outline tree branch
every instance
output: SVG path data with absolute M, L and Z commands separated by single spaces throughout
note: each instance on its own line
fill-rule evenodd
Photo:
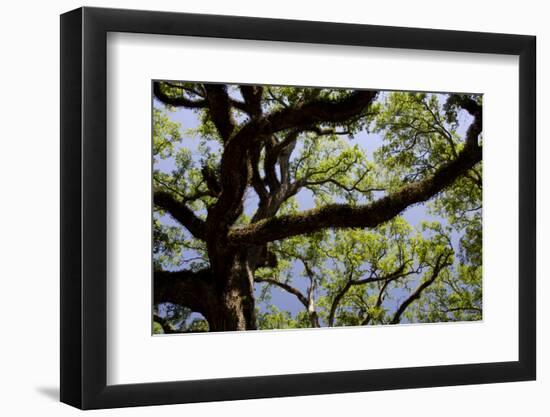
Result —
M 272 194 L 278 191 L 280 187 L 280 183 L 276 175 L 276 171 L 277 155 L 273 150 L 277 143 L 275 138 L 272 134 L 265 142 L 265 158 L 264 162 L 265 180 Z
M 347 281 L 345 286 L 338 292 L 334 299 L 330 310 L 328 322 L 330 327 L 334 325 L 335 315 L 338 305 L 343 297 L 352 286 L 360 285 L 364 285 L 370 283 L 384 281 L 386 286 L 390 282 L 402 277 L 412 274 L 414 272 L 403 273 L 406 267 L 406 262 L 405 264 L 400 265 L 397 270 L 387 275 L 380 277 L 372 274 L 367 278 L 359 280 L 353 280 L 351 279 Z
M 460 311 L 475 311 L 481 313 L 482 313 L 482 309 L 478 307 L 471 306 L 469 307 L 458 307 L 450 308 L 443 311 L 446 313 L 448 313 Z
M 482 105 L 478 104 L 474 99 L 466 95 L 454 94 L 450 94 L 445 107 L 450 108 L 454 103 L 469 113 L 475 119 L 469 127 L 466 133 L 466 144 L 471 146 L 478 143 L 478 135 L 482 130 Z
M 355 191 L 364 194 L 366 194 L 377 191 L 385 191 L 385 188 L 361 188 L 357 185 L 365 178 L 369 171 L 365 171 L 352 185 L 348 186 L 338 181 L 333 178 L 327 178 L 319 180 L 306 180 L 300 182 L 306 187 L 310 186 L 323 185 L 330 183 L 344 190 L 348 193 Z
M 308 304 L 306 308 L 312 327 L 321 327 L 319 319 L 315 306 L 315 302 L 314 297 L 316 285 L 315 274 L 311 268 L 309 264 L 305 259 L 300 257 L 300 259 L 304 267 L 306 274 L 309 279 L 310 283 L 307 293 L 307 298 Z
M 201 170 L 203 178 L 206 183 L 208 189 L 212 196 L 218 196 L 221 191 L 221 188 L 215 171 L 210 167 L 208 165 L 204 165 Z
M 196 272 L 187 270 L 175 271 L 165 271 L 159 270 L 154 272 L 154 303 L 156 304 L 168 302 L 186 307 L 207 317 L 208 311 L 208 306 L 213 305 L 215 294 L 212 274 L 210 270 L 206 269 Z
M 157 177 L 154 177 L 153 180 L 158 183 L 163 187 L 167 189 L 173 193 L 178 195 L 182 199 L 182 203 L 191 202 L 201 198 L 209 196 L 213 197 L 217 196 L 210 190 L 200 191 L 199 189 L 202 182 L 198 184 L 193 192 L 189 194 L 185 194 L 173 186 L 169 184 Z
M 461 175 L 481 160 L 482 148 L 475 144 L 464 147 L 456 159 L 441 166 L 434 174 L 427 178 L 404 186 L 400 190 L 369 204 L 355 207 L 343 204 L 334 204 L 296 214 L 269 218 L 250 225 L 233 229 L 230 233 L 230 243 L 235 245 L 244 244 L 257 244 L 286 238 L 298 235 L 311 233 L 324 228 L 365 227 L 375 227 L 393 218 L 409 206 L 426 201 L 454 182 Z
M 368 107 L 374 100 L 379 91 L 358 90 L 346 97 L 338 100 L 322 99 L 316 99 L 308 101 L 296 106 L 284 108 L 269 115 L 266 119 L 268 127 L 265 129 L 272 134 L 282 130 L 297 128 L 306 128 L 319 123 L 341 123 L 347 121 L 351 118 L 358 115 Z
M 204 240 L 205 236 L 205 222 L 199 218 L 183 203 L 175 199 L 170 193 L 163 191 L 156 191 L 154 194 L 154 204 L 159 208 L 167 212 L 190 232 L 196 238 Z
M 209 110 L 209 114 L 220 135 L 224 141 L 228 140 L 233 132 L 235 125 L 231 113 L 231 101 L 228 95 L 226 86 L 219 84 L 204 84 L 204 87 L 207 94 L 207 101 Z
M 297 289 L 288 284 L 276 280 L 271 278 L 254 278 L 254 281 L 260 283 L 266 283 L 277 286 L 282 289 L 296 296 L 301 303 L 308 309 L 308 301 L 306 297 Z
M 252 172 L 251 183 L 255 191 L 259 198 L 261 204 L 263 205 L 266 203 L 269 196 L 267 191 L 265 187 L 264 181 L 261 177 L 258 166 L 260 159 L 261 148 L 258 144 L 249 151 L 250 159 L 249 157 L 250 169 Z
M 328 321 L 328 326 L 332 327 L 333 325 L 334 327 L 335 314 L 339 304 L 341 300 L 347 292 L 351 287 L 352 285 L 352 281 L 350 280 L 348 281 L 347 281 L 343 288 L 337 293 L 331 305 Z
M 395 324 L 399 323 L 404 312 L 409 306 L 412 303 L 416 300 L 419 299 L 423 291 L 431 285 L 436 279 L 439 275 L 442 269 L 451 264 L 447 262 L 450 255 L 448 252 L 446 255 L 442 253 L 438 257 L 435 265 L 429 278 L 418 286 L 414 292 L 406 299 L 403 301 L 396 311 L 390 323 Z M 442 260 L 445 255 L 445 260 Z
M 174 96 L 167 94 L 162 86 L 167 83 L 156 81 L 153 84 L 153 93 L 156 98 L 163 103 L 169 105 L 177 107 L 196 108 L 204 108 L 208 103 L 204 100 L 198 100 L 194 101 L 186 97 L 182 94 L 179 96 Z
M 376 308 L 379 308 L 381 306 L 385 296 L 385 292 L 387 289 L 389 285 L 392 280 L 388 280 L 383 283 L 383 284 L 379 291 L 375 305 Z M 370 313 L 367 313 L 367 315 L 363 320 L 360 325 L 366 325 L 371 321 L 372 317 Z
M 230 227 L 242 212 L 242 202 L 244 193 L 252 178 L 251 166 L 248 160 L 251 146 L 277 132 L 294 128 L 306 128 L 320 122 L 329 123 L 344 122 L 359 114 L 375 99 L 377 91 L 357 91 L 342 99 L 338 100 L 313 100 L 297 106 L 283 109 L 264 117 L 256 118 L 247 123 L 234 134 L 226 143 L 221 163 L 221 171 L 222 191 L 217 202 L 210 210 L 207 221 L 212 236 L 228 233 Z
M 245 85 L 241 85 L 240 88 L 241 93 L 245 101 L 245 106 L 244 110 L 252 116 L 255 117 L 260 116 L 262 112 L 261 101 L 263 92 L 263 88 L 260 86 Z

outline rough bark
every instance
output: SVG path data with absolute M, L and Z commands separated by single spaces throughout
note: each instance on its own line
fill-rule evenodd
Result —
M 189 209 L 185 204 L 173 197 L 170 193 L 162 191 L 158 191 L 154 193 L 154 204 L 171 215 L 176 220 L 182 225 L 195 237 L 200 239 L 204 239 L 206 230 L 204 221 L 197 217 L 192 210 Z
M 154 304 L 169 302 L 187 307 L 196 312 L 200 313 L 205 317 L 209 324 L 210 331 L 249 330 L 256 328 L 256 322 L 252 280 L 252 274 L 245 260 L 237 256 L 233 261 L 223 279 L 217 279 L 209 268 L 200 272 L 183 271 L 170 272 L 166 271 L 154 271 Z
M 253 291 L 253 271 L 249 264 L 246 252 L 236 254 L 223 266 L 227 269 L 224 274 L 223 279 L 217 279 L 216 283 L 219 295 L 219 303 L 209 321 L 212 331 L 241 330 L 256 330 L 255 302 Z

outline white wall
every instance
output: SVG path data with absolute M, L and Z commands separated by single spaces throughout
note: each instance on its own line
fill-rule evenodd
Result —
M 59 186 L 59 100 L 59 14 L 82 5 L 76 1 L 63 0 L 52 4 L 45 2 L 4 2 L 1 17 L 0 112 L 2 116 L 0 178 L 3 195 L 0 219 L 1 259 L 0 280 L 2 300 L 0 304 L 3 330 L 0 358 L 0 409 L 4 415 L 76 415 L 76 410 L 57 402 L 58 382 L 58 364 Z M 539 361 L 537 382 L 291 398 L 103 411 L 93 415 L 183 415 L 273 415 L 306 413 L 322 416 L 349 414 L 431 416 L 526 415 L 548 415 L 550 408 L 547 396 L 550 391 L 550 367 L 547 355 L 550 341 L 550 302 L 545 302 L 545 294 L 550 294 L 550 285 L 544 269 L 544 259 L 550 249 L 550 220 L 541 214 L 550 208 L 550 191 L 544 185 L 550 177 L 550 164 L 542 165 L 550 149 L 548 143 L 541 141 L 550 131 L 541 118 L 548 110 L 549 82 L 540 75 L 549 74 L 550 32 L 543 1 L 486 2 L 465 0 L 444 4 L 440 1 L 363 2 L 350 0 L 304 2 L 281 0 L 269 2 L 238 0 L 203 0 L 195 2 L 126 0 L 117 2 L 88 0 L 85 5 L 256 16 L 484 31 L 533 34 L 538 36 L 539 202 L 539 234 L 538 337 Z

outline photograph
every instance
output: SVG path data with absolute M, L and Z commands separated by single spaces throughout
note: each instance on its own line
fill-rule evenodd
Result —
M 45 146 L 44 136 L 11 134 L 7 142 L 43 148 L 25 167 L 54 164 L 59 194 L 36 184 L 47 170 L 33 176 L 28 188 L 11 180 L 29 199 L 29 204 L 7 204 L 15 213 L 6 219 L 23 219 L 33 227 L 45 217 L 21 216 L 26 207 L 34 213 L 42 194 L 53 197 L 58 233 L 21 233 L 21 222 L 11 221 L 24 243 L 10 246 L 28 259 L 29 236 L 59 237 L 59 256 L 51 252 L 46 257 L 59 271 L 59 282 L 31 293 L 55 306 L 45 321 L 53 324 L 28 333 L 47 348 L 27 373 L 15 359 L 7 375 L 41 385 L 35 393 L 38 410 L 56 386 L 62 403 L 81 410 L 127 407 L 149 416 L 155 406 L 211 408 L 213 416 L 234 403 L 236 416 L 263 414 L 267 398 L 274 416 L 302 409 L 328 415 L 359 408 L 387 414 L 388 398 L 399 414 L 438 415 L 452 403 L 457 415 L 466 416 L 474 404 L 481 411 L 536 415 L 544 401 L 538 345 L 549 335 L 539 331 L 542 288 L 537 291 L 541 254 L 538 206 L 541 201 L 538 145 L 539 93 L 540 36 L 546 36 L 543 18 L 528 7 L 501 10 L 497 21 L 490 6 L 464 7 L 441 20 L 436 7 L 404 7 L 401 19 L 390 6 L 364 14 L 356 3 L 330 11 L 305 6 L 285 15 L 222 3 L 213 8 L 158 10 L 85 6 L 62 10 L 58 30 L 49 32 L 60 52 L 47 54 L 59 60 L 49 71 L 57 81 L 45 84 L 45 97 L 59 97 L 60 104 L 31 114 L 15 101 L 29 97 L 19 91 L 6 102 L 20 114 L 7 127 L 51 126 L 59 130 L 59 146 Z M 16 48 L 20 58 L 38 62 L 33 52 L 49 31 L 29 35 L 29 48 Z M 33 173 L 20 165 L 30 152 L 8 152 L 12 175 Z M 37 283 L 44 281 L 42 262 L 12 262 L 16 267 L 37 265 Z M 31 403 L 25 395 L 11 395 L 14 408 Z M 7 280 L 24 284 L 11 294 L 28 294 L 28 280 Z M 472 401 L 455 401 L 459 392 L 468 393 Z M 34 342 L 17 338 L 17 350 Z M 30 79 L 19 74 L 5 79 Z
M 481 321 L 483 317 L 482 264 L 483 185 L 482 164 L 482 94 L 458 92 L 431 92 L 202 82 L 174 80 L 152 80 L 152 254 L 153 270 L 152 331 L 153 335 L 252 330 L 278 330 Z

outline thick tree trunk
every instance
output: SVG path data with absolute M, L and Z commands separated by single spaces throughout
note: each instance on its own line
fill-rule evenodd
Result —
M 253 280 L 253 271 L 249 264 L 247 253 L 244 252 L 230 257 L 230 262 L 225 262 L 224 276 L 217 276 L 215 280 L 219 283 L 215 305 L 208 305 L 207 319 L 210 327 L 210 331 L 256 330 L 256 321 Z
M 211 313 L 207 318 L 209 325 L 211 331 L 228 331 L 251 330 L 256 329 L 256 323 L 253 305 L 253 299 L 244 294 L 237 288 L 228 289 L 228 290 L 220 295 L 219 301 L 219 305 L 213 308 Z

